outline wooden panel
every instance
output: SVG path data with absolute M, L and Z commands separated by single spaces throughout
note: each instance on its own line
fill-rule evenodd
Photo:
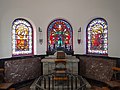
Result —
M 57 52 L 57 59 L 65 59 L 65 52 Z
M 14 83 L 1 83 L 0 85 L 0 89 L 4 90 L 8 90 L 13 84 Z

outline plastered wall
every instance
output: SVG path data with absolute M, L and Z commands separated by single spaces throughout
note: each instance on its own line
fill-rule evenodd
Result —
M 12 23 L 16 18 L 23 17 L 29 20 L 32 24 L 34 28 L 35 36 L 34 41 L 35 51 L 35 55 L 37 55 L 46 54 L 47 46 L 47 42 L 46 44 L 47 38 L 47 27 L 51 21 L 55 19 L 56 18 L 61 18 L 65 19 L 72 25 L 73 29 L 73 41 L 74 45 L 73 46 L 74 50 L 74 54 L 85 54 L 85 35 L 86 27 L 90 20 L 94 19 L 92 18 L 100 17 L 105 18 L 108 23 L 108 30 L 109 28 L 108 37 L 108 55 L 112 57 L 120 57 L 120 47 L 119 49 L 120 41 L 119 43 L 120 34 L 119 36 L 120 30 L 119 28 L 120 24 L 120 17 L 119 19 L 120 13 L 120 9 L 119 11 L 120 5 L 120 0 L 0 0 L 0 58 L 5 58 L 12 57 L 11 38 L 11 29 Z M 44 40 L 42 46 L 38 41 L 39 38 L 38 33 L 38 27 L 42 27 L 41 28 L 43 32 L 43 38 Z M 77 41 L 77 34 L 78 30 L 81 26 L 82 31 L 81 38 L 82 40 L 81 44 L 78 44 Z

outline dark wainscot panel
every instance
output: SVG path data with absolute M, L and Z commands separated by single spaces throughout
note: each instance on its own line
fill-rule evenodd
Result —
M 37 78 L 38 77 L 41 75 L 41 58 L 37 58 L 39 57 L 35 58 L 27 58 L 23 59 L 13 60 L 5 61 L 4 65 L 5 71 L 5 78 L 4 76 L 5 82 L 10 82 L 17 83 L 28 80 Z
M 80 68 L 79 66 L 80 70 L 80 73 L 81 75 L 86 77 L 89 78 L 100 81 L 105 82 L 106 81 L 110 81 L 112 77 L 113 73 L 112 67 L 115 67 L 116 65 L 116 60 L 109 58 L 94 57 L 84 56 L 79 56 L 80 60 Z

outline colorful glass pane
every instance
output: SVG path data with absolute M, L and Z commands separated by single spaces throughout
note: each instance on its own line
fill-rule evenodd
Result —
M 87 38 L 87 40 L 86 38 L 87 42 L 87 54 L 92 54 L 107 55 L 108 53 L 108 26 L 106 20 L 105 20 L 102 18 L 98 18 L 94 19 L 88 24 L 87 29 L 87 33 L 86 31 L 87 35 L 86 34 Z
M 62 19 L 57 19 L 53 21 L 52 21 L 48 27 L 48 50 L 52 50 L 50 51 L 54 50 L 58 50 L 56 49 L 61 48 L 62 49 L 63 48 L 69 50 L 67 49 L 71 50 L 72 48 L 72 28 L 70 24 L 66 21 Z
M 19 19 L 14 20 L 12 27 L 12 54 L 15 55 L 26 55 L 34 53 L 33 52 L 33 48 L 32 50 L 33 46 L 32 43 L 33 45 L 33 40 L 32 33 L 33 35 L 33 30 L 31 25 L 27 20 L 19 18 Z

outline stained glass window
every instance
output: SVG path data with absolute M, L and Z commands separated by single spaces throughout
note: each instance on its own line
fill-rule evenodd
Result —
M 20 56 L 28 55 L 32 55 L 33 53 L 33 30 L 32 25 L 26 20 L 21 18 L 17 18 L 19 19 L 14 20 L 12 26 L 12 55 L 22 55 Z
M 93 54 L 104 55 L 108 55 L 108 25 L 105 19 L 101 18 L 96 18 L 91 21 L 90 22 L 87 27 L 86 36 L 86 44 L 87 42 L 86 46 L 87 54 Z
M 65 20 L 61 19 L 57 19 L 53 21 L 49 24 L 48 29 L 48 34 L 47 32 L 48 36 L 48 51 L 54 51 L 61 50 L 65 50 L 69 52 L 70 51 L 72 51 L 73 46 L 72 42 L 73 44 L 72 40 L 73 42 L 73 31 L 71 25 Z

